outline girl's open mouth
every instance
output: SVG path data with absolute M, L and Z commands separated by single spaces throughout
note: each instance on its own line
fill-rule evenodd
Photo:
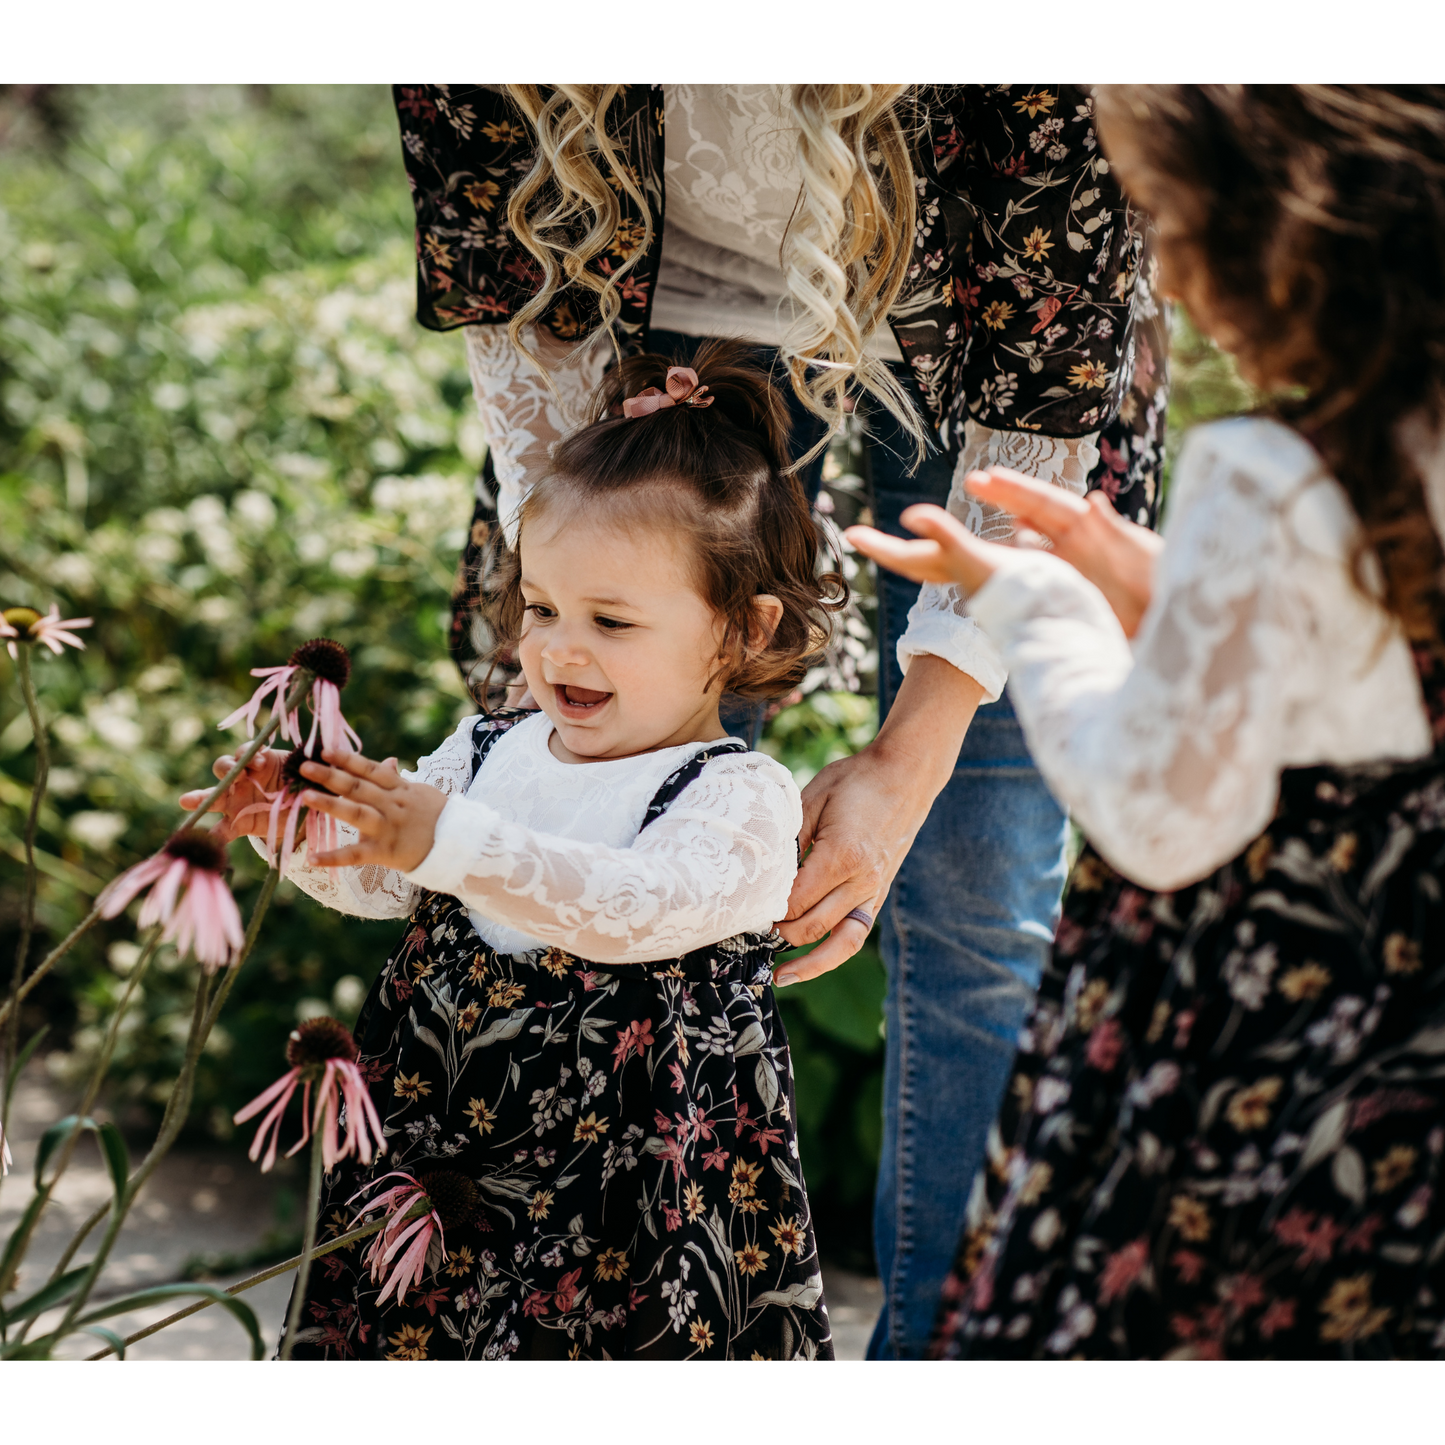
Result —
M 612 697 L 613 693 L 572 685 L 553 685 L 558 708 L 564 717 L 575 720 L 579 720 L 593 715 Z

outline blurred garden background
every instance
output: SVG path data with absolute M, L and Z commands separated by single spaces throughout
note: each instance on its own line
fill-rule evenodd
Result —
M 411 208 L 390 99 L 382 87 L 11 87 L 0 91 L 0 601 L 95 618 L 84 653 L 36 657 L 42 704 L 55 721 L 50 795 L 41 817 L 40 953 L 86 912 L 103 881 L 155 850 L 174 825 L 176 794 L 208 778 L 210 760 L 233 742 L 213 725 L 251 692 L 250 668 L 278 664 L 306 637 L 328 634 L 351 648 L 356 668 L 344 702 L 372 754 L 414 762 L 472 708 L 446 649 L 447 600 L 486 440 L 472 407 L 460 334 L 431 335 L 414 323 Z M 881 1128 L 882 966 L 872 946 L 844 967 L 781 998 L 793 1047 L 802 1153 L 824 1255 L 857 1270 L 872 1267 L 868 1217 Z M 190 1139 L 211 1149 L 232 1139 L 231 1113 L 277 1076 L 289 1029 L 316 1012 L 352 1020 L 399 927 L 325 912 L 284 883 L 201 1066 Z M 43 1070 L 61 1092 L 81 1074 L 137 951 L 126 919 L 96 928 L 25 1003 L 24 1033 L 47 1023 Z M 123 1128 L 151 1124 L 172 1087 L 189 1021 L 190 989 L 174 955 L 151 973 L 127 1019 L 105 1105 Z M 0 654 L 0 963 L 7 975 L 22 905 L 21 840 L 35 750 L 7 658 Z M 831 690 L 825 685 L 772 718 L 763 744 L 803 781 L 872 737 L 877 711 L 869 695 Z M 1231 365 L 1177 318 L 1171 431 L 1248 403 Z M 862 504 L 846 441 L 829 458 L 829 494 L 838 510 Z M 262 874 L 259 858 L 238 846 L 235 887 L 243 912 Z M 291 1244 L 283 1190 L 275 1249 Z M 854 654 L 865 685 L 872 667 L 864 639 Z

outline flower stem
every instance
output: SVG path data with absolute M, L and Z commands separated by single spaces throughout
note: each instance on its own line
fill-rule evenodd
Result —
M 35 859 L 35 840 L 40 809 L 48 781 L 49 765 L 48 736 L 40 713 L 31 670 L 30 645 L 17 648 L 17 675 L 28 712 L 36 751 L 35 770 L 24 837 L 25 861 L 25 897 L 6 1012 L 4 1055 L 5 1076 L 8 1080 L 9 1066 L 19 1053 L 19 1004 L 25 967 L 34 927 L 38 874 Z M 0 1105 L 0 1135 L 8 1134 L 12 1105 L 11 1088 L 7 1085 L 3 1101 Z
M 274 868 L 269 869 L 249 921 L 241 951 L 210 994 L 210 976 L 199 969 L 192 1021 L 181 1071 L 166 1107 L 158 1135 L 142 1164 L 132 1173 L 111 1210 L 111 1219 L 93 1260 L 53 1337 L 58 1340 L 65 1335 L 91 1294 L 128 1213 L 142 1187 L 175 1142 L 188 1115 L 194 1087 L 195 1072 L 203 1048 L 242 967 L 254 947 L 262 921 L 273 896 L 279 876 Z
M 280 1359 L 287 1362 L 291 1359 L 297 1330 L 300 1324 L 315 1245 L 323 1175 L 323 1131 L 319 1124 L 321 1111 L 318 1106 L 312 1148 L 302 1250 L 280 1351 Z
M 388 1222 L 388 1216 L 383 1216 L 311 1249 L 311 1258 L 318 1258 L 360 1241 L 380 1231 Z M 234 1296 L 299 1267 L 305 1257 L 304 1253 L 253 1275 L 226 1289 L 226 1294 Z M 204 1309 L 217 1302 L 206 1297 L 169 1316 L 126 1337 L 124 1343 L 128 1346 Z M 104 1359 L 115 1351 L 108 1348 L 86 1358 L 93 1361 Z

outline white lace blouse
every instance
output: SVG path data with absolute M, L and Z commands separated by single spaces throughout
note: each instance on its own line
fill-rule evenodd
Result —
M 1390 616 L 1355 590 L 1348 558 L 1359 525 L 1343 490 L 1297 433 L 1269 420 L 1242 418 L 1198 428 L 1186 441 L 1175 471 L 1153 598 L 1131 646 L 1101 592 L 1060 559 L 1043 552 L 1017 551 L 966 604 L 968 613 L 996 645 L 1009 672 L 1011 695 L 1036 761 L 1051 789 L 1110 865 L 1144 886 L 1170 890 L 1197 881 L 1238 853 L 1265 828 L 1276 806 L 1281 769 L 1291 766 L 1416 759 L 1431 750 L 1431 733 L 1409 647 Z
M 784 916 L 796 866 L 796 840 L 802 821 L 799 793 L 787 769 L 759 752 L 731 753 L 713 759 L 661 816 L 640 832 L 645 811 L 662 782 L 708 744 L 692 743 L 618 760 L 565 765 L 548 751 L 552 724 L 541 712 L 515 726 L 492 747 L 469 787 L 473 717 L 463 720 L 449 739 L 405 778 L 430 784 L 448 795 L 429 856 L 410 874 L 378 867 L 311 869 L 300 848 L 287 875 L 304 891 L 336 911 L 375 919 L 409 915 L 424 888 L 461 899 L 482 939 L 503 953 L 555 945 L 600 964 L 663 960 L 750 931 L 766 933 Z M 338 822 L 341 847 L 355 840 L 356 830 Z

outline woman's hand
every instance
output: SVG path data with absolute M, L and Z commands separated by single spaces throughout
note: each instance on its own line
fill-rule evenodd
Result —
M 799 845 L 807 854 L 792 888 L 787 919 L 778 924 L 779 931 L 794 948 L 822 941 L 807 956 L 785 963 L 775 978 L 779 986 L 810 979 L 841 965 L 862 947 L 870 928 L 846 915 L 859 907 L 876 919 L 894 878 L 937 796 L 951 776 L 965 732 L 984 693 L 977 682 L 942 659 L 926 655 L 915 657 L 877 738 L 857 755 L 828 765 L 803 791 L 804 822 Z
M 307 762 L 300 765 L 301 775 L 330 790 L 330 794 L 305 790 L 300 799 L 307 806 L 356 827 L 360 835 L 357 843 L 307 859 L 312 866 L 343 867 L 373 864 L 405 872 L 420 866 L 432 849 L 436 822 L 447 801 L 446 795 L 429 785 L 401 780 L 394 757 L 379 764 L 355 752 L 321 752 L 325 763 Z
M 1071 564 L 1106 596 L 1127 637 L 1133 637 L 1152 596 L 1155 561 L 1164 541 L 1157 534 L 1120 516 L 1102 491 L 1093 491 L 1085 498 L 1001 467 L 971 474 L 965 481 L 970 493 L 1013 514 L 1022 525 L 1015 542 L 1021 546 L 1039 546 L 1046 537 L 1056 555 Z
M 208 811 L 223 813 L 223 820 L 216 830 L 217 841 L 245 835 L 265 836 L 268 826 L 266 811 L 258 811 L 238 820 L 237 815 L 247 808 L 259 805 L 262 810 L 270 806 L 264 792 L 274 792 L 280 781 L 280 767 L 288 754 L 277 750 L 261 749 L 247 765 L 246 769 Z M 197 789 L 183 794 L 179 800 L 180 807 L 189 811 L 195 810 L 209 790 Z M 225 776 L 235 764 L 235 756 L 227 755 L 219 758 L 213 763 L 213 773 L 219 779 Z

